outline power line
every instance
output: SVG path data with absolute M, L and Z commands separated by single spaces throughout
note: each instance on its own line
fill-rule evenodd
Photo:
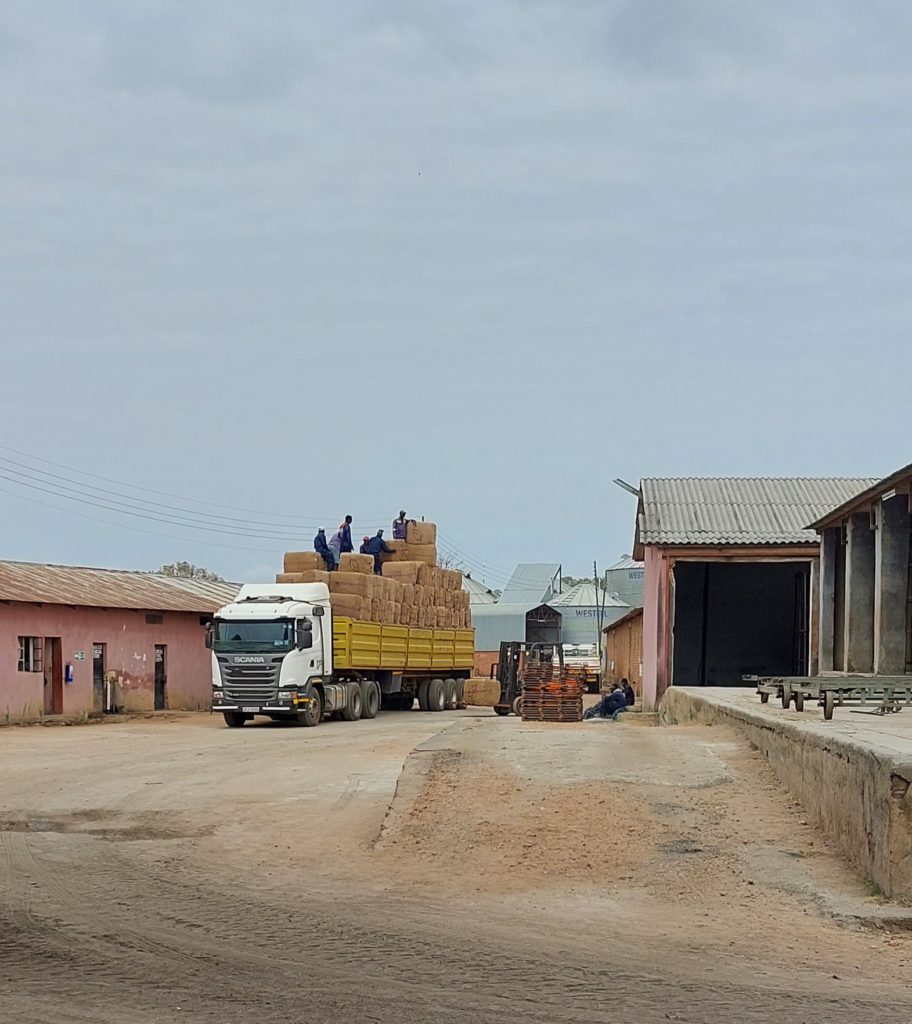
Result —
M 115 522 L 69 509 L 62 509 L 58 506 L 37 499 L 0 488 L 0 492 L 14 498 L 80 518 L 117 528 L 178 541 L 186 543 L 188 538 L 163 533 L 145 529 L 128 524 Z M 273 555 L 275 551 L 268 551 L 264 548 L 251 548 L 240 545 L 230 544 L 198 538 L 191 538 L 195 543 L 238 551 L 252 552 L 263 555 Z

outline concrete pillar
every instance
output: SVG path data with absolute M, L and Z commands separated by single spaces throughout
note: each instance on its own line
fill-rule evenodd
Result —
M 880 503 L 877 514 L 874 609 L 875 651 L 875 672 L 888 675 L 903 674 L 905 670 L 907 597 L 909 565 L 910 525 L 907 495 L 898 495 Z
M 871 526 L 869 512 L 854 513 L 848 523 L 845 583 L 845 633 L 846 671 L 853 673 L 871 673 L 874 669 L 874 603 L 875 581 L 875 533 Z
M 835 668 L 834 656 L 836 643 L 835 626 L 836 568 L 841 540 L 841 529 L 837 527 L 824 530 L 821 539 L 820 550 L 818 599 L 819 603 L 818 666 L 819 672 L 832 672 Z

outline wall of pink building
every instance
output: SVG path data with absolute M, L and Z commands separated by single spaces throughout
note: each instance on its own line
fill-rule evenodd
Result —
M 101 642 L 106 645 L 106 671 L 113 674 L 117 704 L 133 711 L 154 709 L 154 647 L 158 644 L 166 645 L 167 704 L 170 709 L 195 710 L 210 706 L 211 686 L 210 652 L 205 648 L 205 631 L 198 613 L 161 612 L 162 624 L 147 624 L 145 611 L 82 608 L 14 603 L 0 606 L 0 720 L 27 721 L 40 717 L 44 707 L 44 678 L 42 672 L 18 672 L 19 636 L 61 637 L 61 662 L 72 667 L 73 681 L 63 685 L 63 715 L 79 715 L 93 710 L 93 645 Z M 85 654 L 85 660 L 76 660 L 77 651 Z
M 667 657 L 667 632 L 665 627 L 667 563 L 660 548 L 647 545 L 644 550 L 644 596 L 643 633 L 643 707 L 646 712 L 655 709 L 666 687 Z

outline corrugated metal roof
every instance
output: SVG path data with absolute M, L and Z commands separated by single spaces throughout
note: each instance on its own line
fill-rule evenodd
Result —
M 860 510 L 894 488 L 901 484 L 905 484 L 912 476 L 912 463 L 896 471 L 889 476 L 872 484 L 837 507 L 829 509 L 825 514 L 809 525 L 816 530 L 820 530 L 828 526 L 836 524 L 853 512 Z
M 492 604 L 497 602 L 497 596 L 486 586 L 468 576 L 463 575 L 462 589 L 469 593 L 470 606 Z
M 601 591 L 597 592 L 594 583 L 580 582 L 564 593 L 556 596 L 547 602 L 551 607 L 569 607 L 573 606 L 588 607 L 597 607 L 602 605 L 606 608 L 625 608 L 629 606 L 617 597 L 610 594 L 603 595 Z
M 9 561 L 0 561 L 0 600 L 91 607 L 103 607 L 158 611 L 212 612 L 233 600 L 239 589 L 239 584 L 167 576 L 155 573 Z
M 643 608 L 633 608 L 621 617 L 610 623 L 603 628 L 602 632 L 605 633 L 637 617 L 643 615 Z
M 817 543 L 817 534 L 807 525 L 872 485 L 870 478 L 650 478 L 642 480 L 636 544 L 677 545 L 797 544 Z
M 542 602 L 536 601 L 521 603 L 499 603 L 472 607 L 472 620 L 475 631 L 475 651 L 497 651 L 502 641 L 526 640 L 526 615 L 531 611 L 542 606 Z M 560 615 L 556 608 L 553 613 Z
M 531 608 L 546 601 L 554 594 L 556 583 L 561 573 L 561 563 L 520 563 L 516 567 L 512 575 L 503 589 L 501 603 L 531 603 Z
M 644 563 L 635 559 L 629 555 L 625 555 L 620 558 L 618 562 L 608 567 L 607 571 L 609 572 L 621 570 L 640 569 L 644 568 Z

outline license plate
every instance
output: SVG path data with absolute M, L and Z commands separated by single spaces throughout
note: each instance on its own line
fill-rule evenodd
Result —
M 241 709 L 242 712 L 247 713 L 259 713 L 259 707 L 247 706 L 243 706 Z

